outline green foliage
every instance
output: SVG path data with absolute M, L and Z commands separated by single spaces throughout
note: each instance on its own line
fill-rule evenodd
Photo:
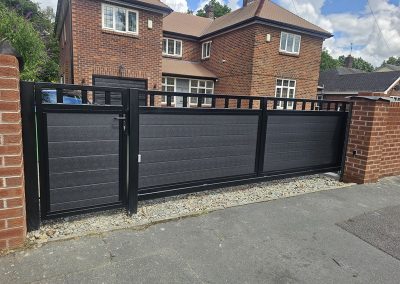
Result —
M 198 10 L 196 16 L 206 17 L 206 12 L 205 12 L 208 6 L 212 6 L 214 9 L 214 17 L 217 18 L 222 16 L 231 12 L 231 8 L 230 8 L 225 4 L 223 5 L 218 2 L 215 0 L 210 0 L 203 8 Z
M 384 64 L 388 64 L 400 66 L 400 56 L 396 57 L 397 56 L 392 56 L 390 57 L 382 63 L 382 67 Z
M 339 64 L 338 60 L 334 59 L 329 53 L 325 48 L 322 52 L 321 57 L 320 71 L 324 71 L 335 68 L 340 65 Z
M 39 80 L 38 75 L 40 70 L 44 65 L 47 59 L 46 49 L 44 44 L 40 37 L 39 33 L 34 29 L 31 23 L 15 13 L 15 12 L 8 9 L 0 2 L 0 39 L 5 39 L 9 41 L 22 57 L 25 63 L 25 67 L 21 74 L 21 78 L 24 80 Z
M 334 59 L 325 48 L 322 52 L 321 57 L 320 71 L 324 71 L 335 68 L 339 66 L 345 66 L 345 58 L 347 58 L 343 55 L 339 56 L 339 59 Z M 358 58 L 353 58 L 353 64 L 352 68 L 362 70 L 367 72 L 371 72 L 374 71 L 374 66 L 360 57 Z
M 30 0 L 0 0 L 0 5 L 7 8 L 15 14 L 19 16 L 27 22 L 36 30 L 39 35 L 41 40 L 45 47 L 45 55 L 41 57 L 41 61 L 35 71 L 35 80 L 42 81 L 57 81 L 59 76 L 59 67 L 58 63 L 59 55 L 59 47 L 58 42 L 54 34 L 54 21 L 55 17 L 53 9 L 49 7 L 45 9 L 41 9 L 38 4 L 33 2 Z
M 362 70 L 367 72 L 371 72 L 375 69 L 373 65 L 360 57 L 358 58 L 354 58 L 353 60 L 353 64 L 352 68 Z M 340 66 L 344 66 L 345 58 L 347 58 L 343 55 L 340 55 L 338 59 Z

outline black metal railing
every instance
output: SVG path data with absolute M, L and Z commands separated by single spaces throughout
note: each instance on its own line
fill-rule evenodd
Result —
M 142 102 L 142 106 L 153 107 L 185 107 L 208 108 L 213 108 L 226 109 L 230 108 L 239 109 L 255 109 L 278 110 L 311 111 L 349 111 L 351 102 L 347 101 L 338 101 L 290 98 L 283 98 L 256 96 L 243 96 L 216 94 L 201 94 L 191 93 L 169 92 L 155 91 L 139 90 L 139 95 Z M 191 100 L 195 98 L 194 102 Z
M 129 89 L 123 88 L 93 86 L 79 85 L 63 84 L 45 83 L 36 83 L 36 102 L 39 104 L 70 104 L 93 105 L 123 105 L 123 100 L 129 92 Z M 71 103 L 69 103 L 72 99 L 76 100 Z

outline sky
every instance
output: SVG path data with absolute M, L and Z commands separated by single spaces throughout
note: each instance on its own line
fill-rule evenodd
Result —
M 362 57 L 374 65 L 379 66 L 386 59 L 390 56 L 400 56 L 400 0 L 271 0 L 294 13 L 334 34 L 334 37 L 324 41 L 324 46 L 331 54 L 335 58 L 341 55 L 346 55 L 350 54 L 350 47 L 353 46 L 352 55 L 355 57 Z M 189 9 L 196 11 L 204 6 L 209 0 L 161 0 L 176 11 L 185 12 Z M 234 10 L 240 8 L 242 4 L 242 0 L 216 0 L 222 3 L 225 3 Z M 42 7 L 51 6 L 56 10 L 57 0 L 37 0 Z

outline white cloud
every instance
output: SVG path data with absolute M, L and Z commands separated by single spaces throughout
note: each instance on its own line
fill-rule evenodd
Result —
M 177 12 L 181 12 L 186 13 L 188 10 L 188 4 L 186 0 L 161 0 L 162 2 L 166 4 L 175 11 Z
M 241 7 L 242 5 L 242 1 L 240 0 L 228 0 L 227 4 L 229 8 L 230 7 L 232 10 L 232 11 L 237 9 Z
M 49 6 L 49 7 L 53 8 L 54 12 L 55 13 L 57 9 L 57 2 L 59 1 L 55 0 L 38 0 L 37 2 L 40 6 L 41 8 L 45 8 Z
M 337 34 L 336 37 L 329 39 L 324 42 L 324 46 L 331 52 L 334 57 L 349 54 L 351 43 L 355 46 L 352 53 L 354 57 L 361 57 L 370 62 L 376 66 L 380 65 L 384 59 L 394 55 L 400 56 L 400 16 L 400 5 L 390 4 L 388 0 L 369 0 L 372 9 L 382 32 L 382 35 L 367 4 L 362 12 L 354 13 L 340 13 L 325 15 L 321 15 L 321 8 L 326 0 L 295 0 L 295 7 L 292 0 L 276 0 L 279 4 L 295 13 L 309 21 L 316 24 L 329 31 Z

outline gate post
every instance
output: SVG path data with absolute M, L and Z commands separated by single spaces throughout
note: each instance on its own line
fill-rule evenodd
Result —
M 268 100 L 264 97 L 263 96 L 260 100 L 261 115 L 259 120 L 258 133 L 257 145 L 256 154 L 256 170 L 257 176 L 261 176 L 263 171 L 264 164 L 265 150 L 266 135 L 267 125 L 267 106 Z
M 138 168 L 139 142 L 139 93 L 138 89 L 130 89 L 129 92 L 129 155 L 128 188 L 128 213 L 131 215 L 137 213 L 138 203 L 138 174 L 139 166 Z
M 23 150 L 24 159 L 25 191 L 25 197 L 27 216 L 27 230 L 30 231 L 39 229 L 40 225 L 39 189 L 38 178 L 37 157 L 37 153 L 35 113 L 35 106 L 34 102 L 35 98 L 34 93 L 34 82 L 26 82 L 22 81 L 20 85 L 21 93 L 21 106 L 22 128 Z
M 19 69 L 20 64 L 11 47 L 8 43 L 4 42 L 0 44 L 0 108 L 1 116 L 0 123 L 0 251 L 4 249 L 11 249 L 23 245 L 26 235 L 26 219 L 24 193 L 24 167 L 22 149 L 22 136 L 19 83 Z

